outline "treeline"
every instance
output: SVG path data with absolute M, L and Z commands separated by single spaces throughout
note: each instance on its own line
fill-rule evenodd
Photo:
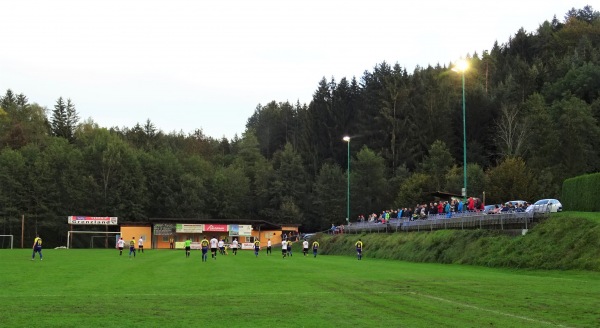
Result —
M 398 63 L 392 66 L 384 62 L 365 72 L 361 78 L 321 80 L 309 104 L 277 102 L 257 106 L 241 137 L 220 140 L 205 136 L 200 129 L 192 133 L 164 133 L 149 120 L 133 127 L 101 128 L 91 120 L 80 122 L 74 102 L 59 97 L 52 111 L 28 100 L 26 96 L 8 90 L 0 99 L 0 220 L 4 220 L 2 233 L 19 234 L 21 214 L 40 227 L 62 233 L 66 228 L 66 215 L 117 216 L 123 221 L 144 221 L 151 217 L 262 219 L 278 223 L 302 223 L 304 230 L 318 230 L 345 221 L 348 146 L 341 137 L 350 135 L 351 221 L 357 216 L 431 200 L 428 191 L 460 193 L 463 183 L 462 167 L 463 141 L 461 76 L 442 64 L 409 72 Z M 465 72 L 468 194 L 481 197 L 485 191 L 487 204 L 516 198 L 529 200 L 558 196 L 563 179 L 598 170 L 600 165 L 598 141 L 600 136 L 600 13 L 589 7 L 569 10 L 563 21 L 546 21 L 532 34 L 521 29 L 504 44 L 494 44 L 491 50 L 467 56 L 471 68 Z

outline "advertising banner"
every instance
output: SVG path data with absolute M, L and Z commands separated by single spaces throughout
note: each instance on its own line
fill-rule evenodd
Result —
M 228 230 L 228 225 L 220 224 L 205 224 L 204 227 L 204 231 L 209 232 L 227 232 Z
M 246 236 L 248 237 L 252 236 L 252 225 L 239 225 L 239 236 Z
M 176 224 L 176 232 L 179 233 L 202 233 L 203 231 L 203 224 Z
M 171 235 L 176 231 L 176 227 L 175 224 L 154 224 L 154 235 L 161 235 L 159 236 L 167 235 Z
M 229 236 L 239 236 L 239 225 L 235 224 L 231 224 L 230 226 L 229 224 Z
M 243 250 L 254 249 L 254 244 L 252 243 L 243 243 L 240 245 L 242 245 L 241 247 Z
M 98 217 L 78 216 L 68 216 L 68 224 L 83 225 L 117 225 L 118 217 Z

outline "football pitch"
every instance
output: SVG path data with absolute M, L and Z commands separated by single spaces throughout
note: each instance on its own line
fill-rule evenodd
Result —
M 331 256 L 304 257 L 301 252 L 295 251 L 292 258 L 283 259 L 275 247 L 273 253 L 268 257 L 263 249 L 257 259 L 251 251 L 240 251 L 237 256 L 231 254 L 203 263 L 199 251 L 193 250 L 190 258 L 185 258 L 183 250 L 149 250 L 130 259 L 125 249 L 121 257 L 116 250 L 43 250 L 44 260 L 31 261 L 31 250 L 0 250 L 0 327 L 190 327 L 194 326 L 223 327 L 537 327 L 600 327 L 600 274 L 592 272 L 511 270 L 457 265 L 428 264 L 372 259 L 366 253 L 362 262 L 353 257 Z

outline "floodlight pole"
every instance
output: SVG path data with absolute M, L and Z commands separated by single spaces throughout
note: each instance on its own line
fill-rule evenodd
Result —
M 352 139 L 348 136 L 344 136 L 343 140 L 347 142 L 347 215 L 346 219 L 348 225 L 349 224 L 350 216 L 350 139 Z
M 465 71 L 463 68 L 462 73 L 462 103 L 463 125 L 463 166 L 464 188 L 464 196 L 463 194 L 464 201 L 466 204 L 467 194 L 467 155 L 466 132 L 466 116 L 465 93 Z
M 463 183 L 463 200 L 466 204 L 467 196 L 467 156 L 466 133 L 466 116 L 465 93 L 465 72 L 468 67 L 468 63 L 464 60 L 459 60 L 456 64 L 452 70 L 456 72 L 461 73 L 462 79 L 462 107 L 463 129 Z

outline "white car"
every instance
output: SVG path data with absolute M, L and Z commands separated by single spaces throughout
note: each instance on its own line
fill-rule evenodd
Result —
M 534 211 L 537 212 L 561 212 L 562 210 L 562 205 L 559 200 L 555 199 L 541 199 L 543 200 L 539 200 L 533 204 Z

